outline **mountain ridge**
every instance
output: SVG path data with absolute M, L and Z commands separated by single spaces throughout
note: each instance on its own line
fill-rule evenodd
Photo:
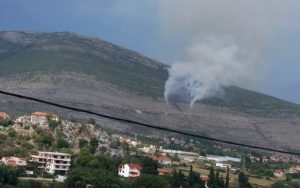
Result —
M 300 105 L 288 102 L 256 92 L 236 87 L 228 87 L 223 98 L 215 98 L 207 99 L 195 104 L 194 108 L 190 108 L 187 104 L 178 103 L 176 107 L 168 106 L 163 99 L 164 84 L 168 76 L 167 66 L 137 53 L 101 40 L 68 33 L 38 33 L 14 32 L 7 38 L 7 34 L 3 37 L 4 32 L 0 32 L 0 88 L 9 91 L 73 106 L 148 123 L 173 127 L 178 129 L 192 131 L 210 136 L 217 137 L 227 140 L 239 140 L 243 143 L 255 144 L 259 141 L 267 146 L 285 148 L 300 149 L 300 144 L 297 143 L 300 121 Z M 14 113 L 50 110 L 60 110 L 35 103 L 5 97 L 1 97 L 0 102 L 3 111 Z M 109 127 L 118 129 L 121 127 L 135 132 L 138 128 L 131 125 L 126 125 L 101 119 Z M 71 112 L 67 111 L 58 113 L 68 115 L 75 115 Z M 74 114 L 78 116 L 83 114 Z

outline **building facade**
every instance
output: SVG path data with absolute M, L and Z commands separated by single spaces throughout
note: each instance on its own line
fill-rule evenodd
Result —
M 47 119 L 48 113 L 44 112 L 34 112 L 33 114 L 32 112 L 31 119 L 31 124 L 36 125 L 38 125 L 42 127 L 48 127 L 48 117 Z
M 39 151 L 38 154 L 39 155 L 31 155 L 32 160 L 30 161 L 38 163 L 40 168 L 44 169 L 45 171 L 51 174 L 63 175 L 67 174 L 68 171 L 71 164 L 71 155 L 66 153 L 52 152 L 43 152 Z
M 27 166 L 27 163 L 26 158 L 10 157 L 3 157 L 1 160 L 1 162 L 5 164 L 6 165 L 14 167 L 17 166 Z
M 118 175 L 123 177 L 127 177 L 132 178 L 140 176 L 140 170 L 142 170 L 142 167 L 139 165 L 135 163 L 128 163 L 126 164 L 121 164 L 119 167 Z
M 157 157 L 153 157 L 153 160 L 158 162 L 160 164 L 167 166 L 171 166 L 172 165 L 172 161 L 171 158 L 170 158 L 166 156 L 161 156 Z

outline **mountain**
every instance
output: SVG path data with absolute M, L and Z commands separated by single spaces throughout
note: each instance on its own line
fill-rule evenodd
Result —
M 176 104 L 170 107 L 163 101 L 163 88 L 168 75 L 168 66 L 135 52 L 97 38 L 84 36 L 68 32 L 55 32 L 51 33 L 12 31 L 2 31 L 0 35 L 0 88 L 4 90 L 23 94 L 77 107 L 135 120 L 194 132 L 228 140 L 254 144 L 263 144 L 267 146 L 296 150 L 300 150 L 300 145 L 298 141 L 300 118 L 300 106 L 283 100 L 256 92 L 232 86 L 225 89 L 225 95 L 221 98 L 213 98 L 204 100 L 196 104 L 193 109 L 184 104 Z M 39 104 L 3 96 L 0 100 L 1 110 L 15 114 L 39 110 L 58 111 L 67 115 L 84 116 L 84 115 Z M 108 127 L 129 130 L 147 132 L 149 131 L 133 125 L 126 125 L 103 119 L 98 120 Z

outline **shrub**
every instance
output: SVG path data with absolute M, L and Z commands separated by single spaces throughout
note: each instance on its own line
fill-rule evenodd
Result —
M 36 142 L 42 145 L 47 146 L 52 146 L 52 144 L 54 139 L 51 133 L 45 132 L 40 132 L 37 137 L 36 140 Z
M 8 132 L 8 136 L 11 137 L 15 137 L 17 133 L 16 132 L 14 129 L 9 129 Z
M 0 120 L 0 126 L 7 127 L 13 123 L 11 120 L 7 119 L 2 119 L 4 120 Z
M 6 141 L 7 137 L 6 135 L 0 134 L 0 144 L 4 143 Z
M 30 143 L 25 140 L 23 140 L 21 141 L 21 145 L 24 149 L 25 148 L 29 150 L 34 148 L 34 146 Z
M 60 123 L 59 121 L 51 120 L 47 121 L 49 122 L 49 127 L 52 131 L 56 128 L 57 128 Z
M 89 142 L 88 141 L 84 139 L 80 139 L 79 142 L 79 147 L 82 148 L 88 146 Z
M 65 140 L 61 138 L 57 140 L 57 148 L 61 149 L 62 148 L 69 148 L 70 147 L 68 142 Z

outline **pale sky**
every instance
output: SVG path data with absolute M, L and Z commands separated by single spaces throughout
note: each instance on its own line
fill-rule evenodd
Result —
M 244 86 L 256 90 L 291 101 L 300 103 L 300 65 L 298 61 L 300 57 L 300 1 L 294 0 L 264 0 L 242 1 L 238 0 L 218 1 L 187 0 L 183 1 L 177 0 L 58 0 L 0 0 L 0 30 L 53 31 L 69 31 L 98 37 L 139 52 L 167 64 L 171 64 L 177 61 L 184 61 L 186 49 L 196 40 L 211 35 L 218 38 L 228 36 L 249 54 L 250 58 L 258 62 L 254 65 L 263 67 L 263 74 L 252 72 L 253 77 L 260 77 L 253 83 Z M 256 68 L 259 73 L 260 68 Z

